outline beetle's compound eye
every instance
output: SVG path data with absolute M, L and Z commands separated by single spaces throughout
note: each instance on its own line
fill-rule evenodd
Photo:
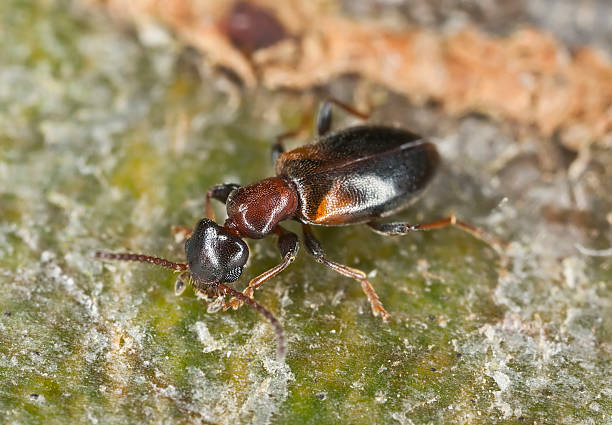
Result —
M 230 271 L 225 277 L 225 282 L 233 282 L 237 280 L 241 275 L 242 273 L 243 267 L 237 267 Z
M 210 219 L 202 219 L 198 223 L 191 236 L 185 243 L 186 258 L 190 273 L 196 285 L 202 289 L 214 283 L 225 282 L 233 282 L 239 278 L 249 255 L 247 244 L 237 236 L 229 232 Z

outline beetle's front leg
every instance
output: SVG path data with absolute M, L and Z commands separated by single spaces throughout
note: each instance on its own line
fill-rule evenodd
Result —
M 213 186 L 209 189 L 206 195 L 205 202 L 205 216 L 211 220 L 215 221 L 214 213 L 211 204 L 211 199 L 215 199 L 225 204 L 230 194 L 233 190 L 238 189 L 240 185 L 231 183 L 222 184 Z
M 186 239 L 190 238 L 193 230 L 192 228 L 185 226 L 176 226 L 176 225 L 171 227 L 171 231 L 174 237 L 176 243 L 180 243 L 185 241 Z
M 225 204 L 230 193 L 234 190 L 240 187 L 241 185 L 230 183 L 212 186 L 207 192 L 205 200 L 205 211 L 206 217 L 214 221 L 215 221 L 214 213 L 210 204 L 211 199 L 215 199 Z M 176 242 L 178 243 L 182 242 L 191 237 L 192 229 L 185 226 L 172 226 L 171 231 L 174 236 Z
M 327 266 L 333 270 L 347 277 L 357 280 L 361 285 L 363 290 L 370 302 L 373 314 L 376 316 L 380 315 L 385 322 L 390 319 L 390 315 L 383 307 L 374 289 L 363 271 L 340 264 L 327 259 L 325 254 L 319 242 L 315 237 L 309 225 L 304 224 L 303 227 L 304 240 L 306 248 L 317 261 Z
M 275 232 L 278 236 L 277 247 L 283 259 L 281 263 L 258 276 L 252 279 L 242 294 L 252 299 L 254 291 L 267 281 L 281 272 L 289 266 L 296 258 L 299 248 L 299 240 L 297 235 L 277 225 Z M 223 307 L 226 309 L 231 307 L 236 309 L 243 305 L 243 301 L 233 298 Z

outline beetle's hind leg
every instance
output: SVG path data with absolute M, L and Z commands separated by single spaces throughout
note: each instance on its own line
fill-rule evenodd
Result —
M 374 222 L 367 223 L 374 231 L 380 234 L 392 236 L 403 235 L 413 231 L 419 231 L 437 229 L 450 226 L 456 227 L 471 234 L 475 237 L 483 241 L 500 253 L 508 246 L 508 243 L 496 237 L 491 235 L 479 228 L 463 221 L 459 220 L 453 215 L 436 221 L 419 224 L 410 224 L 403 222 L 386 223 Z
M 345 276 L 356 280 L 360 282 L 363 290 L 368 298 L 371 305 L 373 314 L 376 316 L 380 315 L 385 322 L 390 319 L 390 315 L 383 307 L 374 289 L 371 284 L 366 278 L 365 273 L 360 270 L 349 267 L 332 261 L 327 258 L 319 242 L 315 237 L 309 225 L 304 224 L 303 227 L 304 240 L 306 248 L 316 261 L 321 263 L 327 266 L 333 270 Z
M 255 288 L 256 290 L 267 281 L 277 275 L 289 266 L 296 258 L 299 248 L 299 241 L 297 235 L 277 225 L 275 232 L 278 236 L 277 247 L 283 259 L 281 263 L 251 280 L 242 294 L 252 299 Z M 233 297 L 223 308 L 227 309 L 231 307 L 236 309 L 243 305 L 244 301 L 239 300 Z

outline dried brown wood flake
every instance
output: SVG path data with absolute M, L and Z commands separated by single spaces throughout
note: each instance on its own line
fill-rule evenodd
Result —
M 268 88 L 304 89 L 325 83 L 342 74 L 356 74 L 403 94 L 416 103 L 435 99 L 450 115 L 477 112 L 535 127 L 546 137 L 557 132 L 565 146 L 576 151 L 595 142 L 607 147 L 612 146 L 612 63 L 603 54 L 589 47 L 583 47 L 572 54 L 553 37 L 536 29 L 521 29 L 504 38 L 488 35 L 472 27 L 452 34 L 442 34 L 421 28 L 391 29 L 379 23 L 353 20 L 337 14 L 333 2 L 322 0 L 305 2 L 294 0 L 275 1 L 267 0 L 229 2 L 220 0 L 82 0 L 91 3 L 104 3 L 115 15 L 140 23 L 154 19 L 170 27 L 188 43 L 203 52 L 210 62 L 233 70 L 247 86 L 263 85 Z

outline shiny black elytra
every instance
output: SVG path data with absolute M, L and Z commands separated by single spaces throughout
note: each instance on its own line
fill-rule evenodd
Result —
M 279 360 L 284 357 L 285 341 L 281 325 L 271 313 L 253 299 L 254 290 L 289 266 L 295 259 L 299 246 L 298 236 L 282 227 L 280 221 L 292 219 L 301 223 L 306 248 L 315 260 L 360 283 L 371 304 L 373 314 L 387 321 L 390 316 L 383 307 L 374 289 L 362 271 L 329 260 L 312 232 L 311 225 L 334 226 L 365 224 L 377 232 L 386 235 L 402 235 L 414 231 L 456 226 L 495 246 L 503 243 L 475 227 L 451 217 L 424 224 L 382 223 L 380 219 L 404 209 L 416 201 L 433 179 L 440 160 L 436 146 L 420 136 L 399 128 L 367 125 L 357 126 L 329 133 L 332 119 L 330 103 L 324 102 L 317 118 L 318 139 L 313 143 L 284 153 L 283 139 L 297 135 L 298 131 L 286 133 L 278 137 L 273 152 L 276 164 L 276 176 L 242 187 L 236 184 L 214 185 L 206 194 L 206 218 L 201 219 L 194 229 L 176 228 L 188 237 L 185 244 L 186 263 L 176 263 L 160 258 L 137 254 L 96 252 L 96 258 L 148 262 L 180 272 L 175 291 L 181 293 L 187 279 L 197 292 L 208 298 L 217 297 L 212 309 L 238 308 L 246 302 L 271 321 L 277 332 Z M 261 239 L 273 233 L 278 236 L 277 245 L 283 259 L 280 264 L 251 280 L 242 293 L 225 284 L 237 280 L 241 275 L 250 252 L 243 238 Z M 225 203 L 228 216 L 223 226 L 216 224 L 210 202 L 211 198 Z M 329 100 L 362 119 L 368 116 L 334 99 Z M 231 295 L 229 303 L 223 298 Z

